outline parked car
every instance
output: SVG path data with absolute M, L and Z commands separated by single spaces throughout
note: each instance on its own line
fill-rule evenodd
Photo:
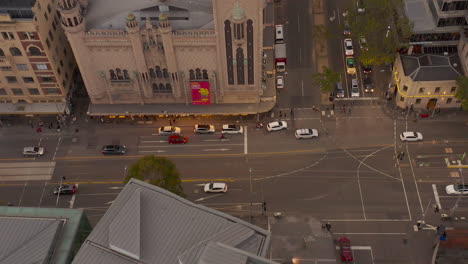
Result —
M 368 50 L 367 41 L 365 37 L 364 36 L 360 36 L 359 39 L 359 45 L 361 50 Z
M 53 194 L 58 195 L 60 192 L 61 196 L 63 194 L 75 194 L 77 190 L 77 186 L 73 184 L 63 184 L 59 186 L 58 186 L 54 189 Z
M 345 96 L 345 92 L 344 90 L 341 82 L 337 83 L 336 84 L 336 97 L 339 98 L 344 98 Z
M 284 88 L 284 77 L 282 76 L 276 76 L 276 87 L 277 89 L 281 89 Z
M 206 183 L 204 187 L 204 192 L 207 193 L 212 193 L 227 192 L 227 184 L 223 183 Z
M 362 13 L 361 14 L 365 12 L 364 0 L 357 0 L 356 3 L 356 5 L 358 13 Z
M 122 145 L 104 145 L 101 150 L 102 154 L 125 154 L 126 150 L 126 146 Z
M 406 131 L 408 132 L 403 132 L 400 136 L 401 141 L 405 142 L 409 142 L 422 141 L 423 139 L 423 135 L 419 132 L 414 132 Z
M 368 78 L 364 78 L 363 82 L 364 86 L 364 90 L 367 94 L 368 93 L 374 92 L 374 87 L 373 82 L 371 78 L 367 77 Z
M 346 69 L 348 74 L 356 74 L 356 72 L 355 61 L 353 57 L 346 57 Z
M 468 185 L 458 184 L 453 184 L 451 185 L 447 185 L 445 188 L 446 192 L 448 195 L 452 195 L 457 194 L 457 195 L 462 194 L 468 194 Z
M 364 74 L 368 74 L 372 72 L 372 66 L 370 65 L 362 65 L 362 69 Z
M 350 38 L 346 38 L 345 40 L 344 38 L 344 45 L 345 55 L 350 56 L 354 55 L 354 53 L 352 41 Z
M 354 261 L 353 254 L 351 247 L 351 244 L 349 239 L 345 237 L 343 237 L 338 240 L 339 247 L 340 249 L 340 253 L 341 261 L 344 262 L 352 262 Z
M 168 143 L 173 144 L 184 144 L 188 142 L 188 141 L 187 137 L 180 135 L 170 135 L 168 139 Z
M 351 80 L 352 87 L 351 88 L 351 97 L 358 97 L 360 96 L 359 92 L 359 88 L 357 79 L 356 78 Z
M 317 129 L 297 129 L 295 133 L 295 137 L 298 139 L 306 139 L 311 138 L 318 137 L 318 133 Z
M 350 35 L 351 33 L 351 31 L 349 23 L 346 19 L 344 22 L 344 29 L 343 34 L 346 35 Z
M 181 128 L 173 126 L 163 126 L 165 127 L 160 127 L 158 131 L 158 134 L 164 136 L 168 136 L 176 134 L 180 134 L 181 132 Z
M 45 149 L 43 147 L 39 147 L 35 146 L 37 147 L 24 147 L 23 152 L 23 156 L 27 157 L 36 156 L 43 156 L 45 152 Z
M 215 131 L 215 127 L 212 125 L 201 124 L 197 124 L 196 126 L 195 124 L 194 132 L 197 134 L 213 134 Z
M 238 125 L 228 124 L 223 124 L 222 129 L 222 133 L 225 134 L 242 134 L 243 132 L 243 127 Z
M 287 129 L 287 123 L 284 121 L 276 121 L 267 124 L 267 130 L 270 131 L 276 131 L 284 129 Z

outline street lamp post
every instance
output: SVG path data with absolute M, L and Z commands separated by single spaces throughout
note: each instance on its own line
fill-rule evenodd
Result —
M 250 196 L 249 194 L 250 200 L 250 210 L 249 219 L 252 224 L 252 194 L 253 190 L 252 181 L 252 170 L 253 169 L 249 168 L 249 174 L 250 190 Z
M 62 186 L 63 180 L 67 179 L 63 175 L 60 181 L 59 187 L 57 191 L 58 191 L 57 196 L 56 202 L 56 206 L 57 208 L 58 204 L 60 193 Z

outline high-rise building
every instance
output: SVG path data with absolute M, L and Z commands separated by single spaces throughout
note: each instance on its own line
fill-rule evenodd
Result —
M 90 114 L 94 116 L 98 112 L 106 112 L 106 107 L 117 109 L 121 113 L 142 114 L 142 106 L 157 106 L 173 104 L 184 106 L 198 105 L 243 104 L 256 104 L 260 102 L 265 90 L 262 84 L 263 18 L 263 9 L 265 4 L 263 0 L 182 0 L 174 1 L 156 0 L 152 1 L 142 0 L 127 1 L 103 0 L 59 0 L 59 7 L 62 17 L 62 24 L 74 53 L 85 85 L 91 100 Z
M 72 77 L 76 66 L 73 55 L 60 23 L 60 15 L 57 11 L 55 0 L 0 0 L 0 114 L 42 114 L 63 113 L 67 107 L 67 96 L 72 84 Z

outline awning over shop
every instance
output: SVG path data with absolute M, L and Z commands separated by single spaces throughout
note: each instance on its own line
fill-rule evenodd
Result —
M 2 103 L 0 106 L 0 115 L 27 115 L 50 114 L 63 114 L 65 111 L 66 103 L 31 103 L 33 104 L 25 103 L 19 103 L 15 104 L 11 103 Z

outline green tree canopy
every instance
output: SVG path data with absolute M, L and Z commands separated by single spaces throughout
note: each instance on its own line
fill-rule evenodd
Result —
M 333 91 L 334 87 L 335 84 L 340 81 L 341 78 L 339 73 L 334 72 L 329 68 L 325 66 L 323 66 L 322 70 L 324 71 L 322 72 L 314 73 L 312 76 L 313 80 L 320 86 L 320 90 L 323 92 L 329 92 Z
M 180 174 L 177 169 L 174 163 L 168 158 L 151 155 L 152 156 L 146 156 L 137 161 L 137 163 L 132 165 L 129 170 L 125 182 L 126 183 L 132 178 L 144 181 L 167 190 L 182 197 L 185 197 L 181 183 Z
M 464 76 L 461 76 L 456 80 L 458 87 L 455 97 L 461 100 L 462 102 L 462 107 L 464 110 L 468 110 L 468 77 Z

